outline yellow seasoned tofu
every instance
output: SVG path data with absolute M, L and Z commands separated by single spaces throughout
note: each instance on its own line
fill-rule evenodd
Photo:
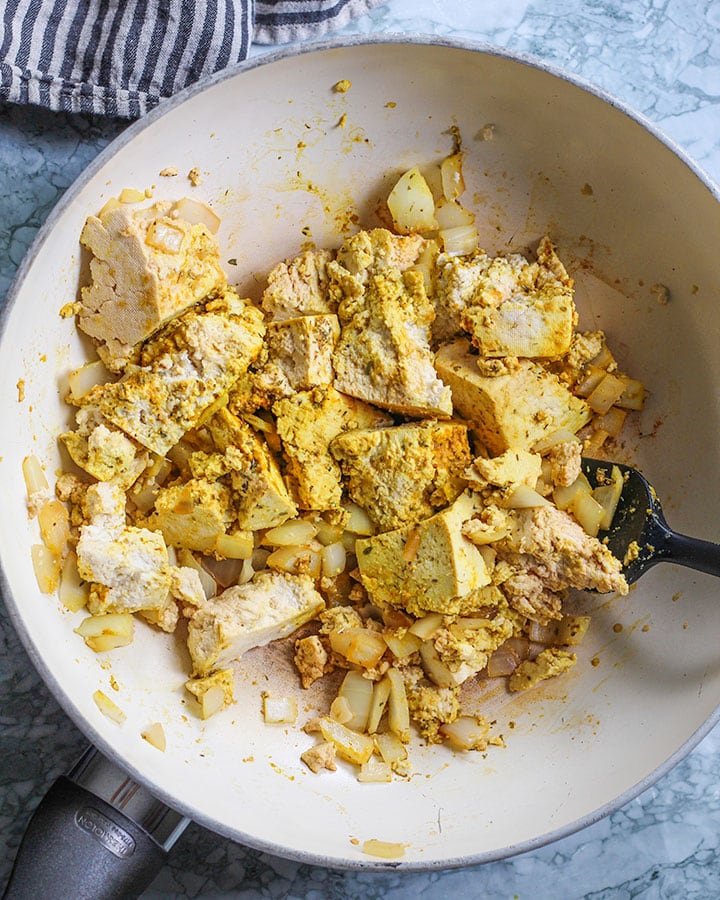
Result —
M 434 317 L 434 310 L 426 295 L 422 272 L 412 270 L 402 273 L 397 269 L 388 269 L 369 276 L 368 281 L 357 296 L 347 296 L 337 309 L 343 330 L 334 355 L 335 387 L 344 393 L 394 412 L 416 417 L 449 417 L 453 414 L 450 391 L 436 375 L 430 348 L 430 326 Z
M 346 481 L 346 488 L 351 499 L 366 511 L 378 528 L 383 531 L 396 529 L 408 523 L 427 518 L 456 499 L 465 487 L 463 473 L 471 459 L 466 426 L 458 422 L 429 421 L 409 423 L 393 427 L 354 430 L 338 436 L 331 444 L 331 452 L 339 462 Z
M 519 485 L 525 485 L 534 489 L 542 471 L 542 459 L 539 454 L 520 449 L 510 449 L 496 457 L 488 459 L 480 458 L 475 459 L 472 466 L 466 475 L 473 486 L 477 482 L 482 486 L 489 484 L 502 488 L 509 488 Z
M 392 424 L 390 417 L 358 400 L 347 396 L 332 388 L 297 393 L 292 397 L 277 401 L 272 407 L 277 419 L 277 426 L 287 461 L 287 475 L 296 494 L 297 503 L 301 508 L 323 510 L 339 507 L 342 499 L 341 469 L 330 452 L 330 444 L 339 434 L 353 429 Z
M 101 482 L 87 487 L 86 501 L 87 521 L 80 527 L 80 535 L 76 550 L 79 576 L 93 585 L 89 607 L 92 614 L 150 611 L 158 612 L 166 607 L 171 583 L 171 577 L 167 547 L 161 535 L 154 531 L 125 525 L 125 494 L 117 485 Z
M 333 283 L 342 269 L 351 275 L 362 285 L 366 284 L 370 275 L 387 270 L 405 271 L 416 263 L 420 254 L 428 242 L 418 234 L 398 235 L 382 228 L 359 231 L 348 238 L 337 252 L 336 261 L 328 266 L 332 290 L 335 286 Z
M 356 546 L 358 564 L 363 584 L 374 602 L 382 606 L 399 607 L 421 617 L 427 612 L 455 613 L 464 606 L 462 601 L 465 596 L 491 582 L 481 551 L 462 534 L 462 525 L 471 518 L 476 510 L 475 502 L 470 492 L 464 492 L 450 507 L 421 522 L 365 539 L 357 539 Z
M 225 456 L 232 489 L 232 503 L 238 527 L 251 530 L 272 528 L 297 515 L 297 508 L 288 491 L 277 463 L 264 440 L 245 423 L 226 409 L 221 409 L 208 421 L 207 426 L 214 444 Z
M 111 371 L 120 371 L 132 359 L 135 348 L 169 320 L 204 298 L 225 283 L 225 275 L 220 267 L 218 242 L 203 224 L 191 224 L 171 215 L 174 204 L 164 201 L 142 209 L 122 205 L 112 206 L 98 216 L 89 216 L 81 236 L 81 243 L 93 254 L 90 262 L 91 284 L 82 289 L 78 326 L 96 342 L 99 355 Z
M 203 309 L 189 311 L 144 345 L 140 365 L 118 382 L 95 386 L 86 395 L 83 402 L 96 407 L 103 416 L 147 448 L 162 456 L 190 429 L 196 425 L 205 411 L 229 390 L 262 349 L 264 330 L 261 311 L 246 304 L 229 289 L 222 296 L 207 302 Z
M 199 478 L 192 478 L 186 482 L 161 488 L 156 496 L 154 512 L 147 519 L 148 527 L 161 532 L 168 545 L 208 553 L 214 551 L 218 536 L 225 533 L 232 520 L 231 491 L 222 483 Z
M 341 332 L 337 315 L 323 315 L 310 315 L 268 323 L 266 334 L 267 360 L 259 373 L 260 383 L 268 388 L 272 388 L 277 397 L 289 396 L 298 391 L 331 385 L 334 378 L 332 359 L 335 346 Z
M 195 674 L 203 676 L 236 660 L 249 650 L 288 636 L 300 626 L 318 614 L 325 606 L 324 598 L 315 590 L 313 579 L 305 575 L 294 575 L 273 571 L 262 571 L 249 583 L 231 587 L 197 611 L 190 621 L 188 631 L 188 646 Z
M 76 414 L 76 430 L 62 434 L 60 438 L 75 463 L 99 481 L 112 482 L 125 490 L 131 486 L 145 469 L 149 461 L 149 454 L 123 432 L 112 426 L 93 406 L 86 406 L 79 409 Z
M 492 261 L 500 276 L 494 285 L 488 277 L 490 270 L 483 275 L 489 281 L 466 308 L 461 317 L 462 325 L 472 336 L 472 342 L 484 357 L 556 358 L 568 352 L 577 318 L 573 297 L 573 283 L 555 252 L 549 239 L 545 236 L 537 249 L 537 262 L 531 263 L 514 256 L 507 260 Z
M 325 250 L 312 250 L 303 253 L 295 259 L 282 262 L 273 268 L 268 276 L 267 285 L 262 297 L 261 305 L 270 320 L 277 321 L 308 315 L 321 315 L 335 312 L 336 304 L 328 296 L 328 284 L 327 265 L 332 259 L 334 254 Z
M 563 673 L 567 671 L 575 665 L 578 659 L 573 652 L 551 647 L 544 650 L 533 660 L 526 660 L 521 663 L 509 678 L 508 685 L 510 691 L 515 692 L 532 688 L 542 681 Z
M 432 327 L 432 336 L 436 344 L 446 342 L 465 334 L 462 324 L 463 316 L 468 307 L 478 302 L 486 283 L 489 279 L 489 271 L 493 260 L 480 249 L 467 255 L 450 255 L 443 253 L 437 257 L 435 287 L 431 297 L 437 313 Z
M 436 366 L 442 380 L 451 387 L 454 407 L 469 422 L 472 431 L 491 454 L 498 455 L 509 449 L 530 449 L 541 439 L 560 429 L 566 429 L 574 433 L 590 420 L 591 412 L 585 401 L 572 395 L 556 376 L 532 360 L 520 360 L 517 368 L 508 373 L 495 376 L 482 375 L 477 364 L 478 357 L 471 352 L 469 342 L 460 340 L 439 348 L 436 358 Z

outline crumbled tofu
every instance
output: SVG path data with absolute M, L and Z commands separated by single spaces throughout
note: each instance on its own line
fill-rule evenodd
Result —
M 80 467 L 99 481 L 112 481 L 124 490 L 128 489 L 137 479 L 148 465 L 149 459 L 148 452 L 104 418 L 97 408 L 91 405 L 86 405 L 77 410 L 75 430 L 62 434 L 60 438 L 73 461 Z
M 336 752 L 336 748 L 334 743 L 330 741 L 324 741 L 302 753 L 300 758 L 314 774 L 318 774 L 323 768 L 330 771 L 336 771 L 337 767 L 335 762 Z
M 352 396 L 397 413 L 418 417 L 448 417 L 452 415 L 452 402 L 449 388 L 437 377 L 430 348 L 430 327 L 435 313 L 426 295 L 423 276 L 420 272 L 410 270 L 402 273 L 397 269 L 389 269 L 370 276 L 367 285 L 360 287 L 358 296 L 347 296 L 337 309 L 343 330 L 334 355 L 335 388 Z
M 473 617 L 466 621 L 460 618 L 450 626 L 440 628 L 432 637 L 432 645 L 439 661 L 457 676 L 456 685 L 461 683 L 484 669 L 492 652 L 515 633 L 515 625 L 512 615 L 497 613 L 491 609 L 475 610 Z M 509 612 L 506 606 L 505 612 Z
M 476 458 L 467 474 L 468 480 L 473 484 L 477 481 L 480 485 L 487 484 L 502 488 L 511 488 L 518 485 L 524 485 L 534 488 L 541 474 L 542 468 L 542 461 L 540 455 L 521 449 L 509 449 L 498 456 L 490 459 Z
M 188 645 L 195 673 L 202 675 L 238 659 L 247 651 L 287 636 L 319 613 L 325 606 L 323 598 L 315 589 L 313 579 L 303 575 L 296 576 L 273 571 L 264 571 L 257 574 L 251 582 L 230 587 L 199 610 L 189 622 Z
M 267 390 L 271 390 L 277 397 L 290 396 L 298 391 L 330 386 L 334 378 L 332 359 L 335 346 L 340 334 L 339 322 L 336 315 L 311 315 L 268 323 L 266 335 L 267 359 L 259 374 L 259 382 Z
M 509 678 L 508 685 L 509 689 L 514 692 L 534 687 L 542 681 L 563 673 L 567 671 L 575 665 L 577 658 L 575 654 L 565 650 L 552 647 L 542 651 L 535 660 L 526 660 L 521 663 Z
M 278 321 L 308 315 L 322 315 L 336 312 L 336 305 L 328 295 L 328 286 L 327 265 L 334 256 L 329 251 L 318 250 L 305 252 L 295 259 L 280 263 L 269 273 L 267 286 L 263 294 L 261 304 L 263 309 L 271 320 Z
M 311 635 L 296 641 L 295 648 L 294 662 L 300 676 L 302 685 L 306 689 L 325 674 L 328 669 L 329 658 L 323 643 L 317 635 Z
M 192 614 L 197 609 L 205 605 L 207 599 L 197 569 L 187 566 L 170 566 L 170 593 L 172 598 L 182 605 L 183 609 L 188 609 Z
M 472 354 L 467 341 L 461 340 L 441 347 L 436 358 L 436 366 L 441 378 L 451 387 L 454 407 L 470 424 L 478 439 L 491 454 L 498 455 L 509 449 L 530 449 L 541 439 L 563 428 L 575 433 L 590 420 L 591 412 L 584 400 L 573 396 L 557 377 L 530 360 L 521 360 L 516 371 L 494 377 L 482 375 L 476 364 L 477 357 Z
M 483 279 L 492 260 L 481 250 L 466 256 L 450 256 L 446 254 L 440 254 L 437 260 L 437 273 L 435 289 L 431 296 L 437 313 L 432 326 L 433 341 L 437 344 L 452 340 L 464 334 L 462 318 L 466 308 L 474 303 L 476 293 L 482 289 Z
M 468 307 L 462 317 L 462 325 L 472 336 L 472 342 L 484 357 L 558 358 L 568 351 L 577 319 L 573 298 L 573 285 L 548 238 L 543 238 L 538 248 L 536 263 L 526 263 L 513 271 L 510 285 L 505 278 L 489 298 L 487 287 L 480 303 Z M 496 261 L 499 266 L 512 266 L 505 260 Z
M 325 509 L 339 507 L 342 499 L 341 470 L 330 451 L 330 443 L 341 433 L 357 428 L 367 428 L 393 422 L 388 416 L 360 401 L 342 394 L 333 388 L 308 392 L 300 392 L 292 397 L 278 401 L 272 407 L 277 418 L 277 427 L 287 459 L 287 474 L 297 496 L 298 505 L 305 509 Z
M 93 614 L 117 612 L 158 611 L 166 607 L 170 583 L 170 574 L 167 548 L 162 536 L 156 532 L 125 525 L 125 495 L 118 486 L 101 482 L 88 487 L 86 501 L 88 520 L 81 528 L 77 548 L 78 570 L 81 578 L 93 584 L 91 611 Z
M 113 204 L 99 216 L 88 217 L 80 241 L 93 255 L 90 262 L 91 284 L 81 290 L 82 306 L 77 325 L 96 341 L 99 355 L 111 371 L 120 371 L 132 359 L 135 348 L 169 320 L 202 299 L 225 283 L 225 276 L 220 266 L 218 242 L 203 224 L 192 225 L 178 218 L 171 218 L 172 203 L 164 202 L 145 208 L 135 209 Z
M 288 491 L 277 463 L 266 442 L 245 423 L 226 409 L 220 409 L 207 423 L 208 430 L 216 447 L 224 454 L 233 492 L 232 503 L 237 525 L 241 529 L 253 530 L 272 528 L 295 516 L 297 508 Z
M 514 566 L 507 563 L 499 566 L 496 576 L 500 581 L 503 594 L 513 609 L 530 620 L 544 625 L 561 617 L 563 596 L 559 591 L 548 588 L 544 579 L 544 571 L 530 558 L 520 558 Z
M 264 328 L 260 311 L 241 300 L 229 290 L 222 297 L 208 302 L 203 310 L 193 310 L 184 314 L 143 347 L 140 365 L 120 381 L 94 387 L 86 396 L 85 401 L 95 406 L 103 416 L 143 445 L 162 456 L 190 429 L 196 425 L 205 411 L 225 392 L 229 390 L 262 349 Z
M 602 593 L 615 591 L 626 595 L 628 587 L 621 572 L 621 564 L 603 543 L 587 534 L 569 514 L 552 506 L 513 510 L 509 518 L 509 531 L 500 546 L 522 557 L 526 569 L 537 569 L 549 591 L 556 591 L 568 588 L 596 590 Z
M 353 501 L 366 511 L 377 527 L 384 532 L 430 516 L 456 499 L 466 486 L 462 474 L 470 459 L 466 425 L 456 422 L 425 421 L 384 428 L 354 430 L 338 436 L 331 444 L 331 453 L 340 463 L 348 493 Z
M 347 239 L 337 253 L 336 261 L 329 266 L 332 288 L 344 281 L 347 274 L 351 275 L 360 285 L 366 285 L 371 275 L 390 270 L 404 271 L 415 265 L 427 242 L 418 234 L 396 235 L 385 229 L 378 228 L 359 232 Z
M 421 735 L 430 743 L 437 743 L 443 741 L 439 731 L 440 726 L 455 721 L 460 713 L 460 705 L 457 686 L 441 687 L 430 684 L 410 669 L 402 669 L 404 678 L 409 711 L 411 718 L 417 725 Z
M 399 607 L 420 616 L 429 611 L 451 614 L 462 608 L 464 596 L 490 582 L 485 562 L 477 547 L 462 534 L 462 526 L 475 512 L 475 502 L 469 492 L 464 492 L 450 507 L 423 521 L 355 542 L 358 564 L 363 584 L 375 604 Z M 409 560 L 405 550 L 413 533 L 414 552 Z
M 551 464 L 551 479 L 553 484 L 560 487 L 572 485 L 580 475 L 582 470 L 582 444 L 578 441 L 565 441 L 554 445 L 547 454 Z

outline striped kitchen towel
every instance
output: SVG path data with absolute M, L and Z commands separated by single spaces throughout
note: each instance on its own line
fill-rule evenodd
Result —
M 3 29 L 0 47 L 0 101 L 40 105 L 53 110 L 93 113 L 126 118 L 139 117 L 170 95 L 203 77 L 247 58 L 251 42 L 282 43 L 320 36 L 381 4 L 384 0 L 3 0 Z

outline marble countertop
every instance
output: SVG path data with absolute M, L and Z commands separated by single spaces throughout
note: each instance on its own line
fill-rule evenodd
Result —
M 483 897 L 487 900 L 582 898 L 711 898 L 720 896 L 720 731 L 717 727 L 672 771 L 630 803 L 590 827 L 540 849 L 504 861 L 453 871 L 409 874 L 338 872 L 296 863 L 248 850 L 192 824 L 172 851 L 168 864 L 143 896 L 149 900 L 210 897 L 341 898 Z M 709 0 L 455 0 L 393 0 L 345 27 L 341 33 L 428 33 L 481 40 L 553 63 L 612 93 L 651 120 L 680 145 L 716 181 L 720 182 L 720 4 Z M 0 105 L 0 297 L 4 297 L 17 267 L 36 231 L 68 185 L 109 141 L 125 127 L 121 122 L 53 114 L 38 109 Z M 40 682 L 0 606 L 0 885 L 4 884 L 29 813 L 53 780 L 70 767 L 87 743 Z

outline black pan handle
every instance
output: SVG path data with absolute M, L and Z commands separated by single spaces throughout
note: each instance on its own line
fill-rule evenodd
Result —
M 94 748 L 89 747 L 68 774 L 56 781 L 38 806 L 24 833 L 3 900 L 130 900 L 139 896 L 161 870 L 170 849 L 190 821 L 159 800 L 117 765 Z

